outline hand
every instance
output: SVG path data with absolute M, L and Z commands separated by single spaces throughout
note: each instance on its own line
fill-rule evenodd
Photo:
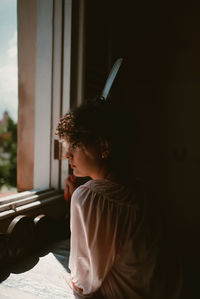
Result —
M 65 185 L 66 185 L 64 192 L 65 198 L 70 197 L 71 197 L 73 193 L 78 186 L 76 182 L 76 180 L 74 176 L 72 175 L 70 175 L 70 177 L 69 175 L 65 181 Z
M 73 281 L 71 279 L 71 275 L 68 273 L 63 274 L 62 272 L 62 275 L 64 279 L 67 283 L 69 287 L 77 293 L 80 294 L 83 292 L 83 289 L 77 287 Z

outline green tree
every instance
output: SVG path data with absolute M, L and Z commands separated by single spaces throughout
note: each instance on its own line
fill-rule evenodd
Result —
M 17 171 L 17 124 L 9 117 L 5 125 L 0 127 L 0 151 L 1 149 L 0 158 L 0 188 L 4 185 L 9 186 L 16 187 L 17 181 L 16 183 Z

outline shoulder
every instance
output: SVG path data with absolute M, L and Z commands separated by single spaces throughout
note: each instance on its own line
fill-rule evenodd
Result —
M 104 194 L 106 189 L 106 185 L 108 187 L 110 185 L 107 180 L 102 179 L 100 180 L 91 180 L 82 185 L 81 185 L 74 191 L 73 196 L 76 198 L 80 196 L 88 196 L 94 194 Z
M 72 197 L 72 201 L 76 202 L 82 205 L 87 202 L 98 202 L 100 205 L 100 202 L 107 205 L 135 205 L 137 200 L 136 201 L 137 194 L 135 186 L 132 188 L 127 188 L 127 187 L 115 182 L 105 179 L 98 179 L 96 180 L 91 180 L 86 183 L 85 184 L 78 187 L 75 191 Z
M 102 182 L 99 184 L 100 183 L 95 181 L 97 180 L 90 180 L 84 184 L 79 186 L 74 192 L 72 196 L 71 203 L 72 206 L 88 207 L 90 205 L 94 202 L 98 202 L 99 204 L 101 198 L 104 198 L 105 192 L 102 192 Z
M 92 187 L 93 184 L 90 182 L 87 183 L 78 187 L 74 192 L 71 199 L 71 215 L 73 215 L 74 216 L 70 218 L 77 219 L 83 219 L 84 224 L 85 223 L 91 223 L 91 221 L 95 223 L 95 220 L 99 214 L 99 213 L 102 209 L 102 205 L 105 201 L 102 194 L 94 191 Z
M 94 200 L 94 198 L 100 197 L 100 194 L 97 194 L 97 193 L 93 185 L 93 180 L 90 181 L 84 184 L 79 186 L 74 192 L 72 196 L 72 204 L 75 205 L 81 205 L 81 206 L 85 205 Z

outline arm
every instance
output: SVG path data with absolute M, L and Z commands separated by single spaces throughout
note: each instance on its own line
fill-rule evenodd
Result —
M 71 270 L 71 277 L 74 290 L 78 293 L 84 295 L 91 295 L 99 289 L 113 264 L 115 256 L 115 234 L 113 233 L 113 229 L 111 225 L 110 209 L 109 205 L 105 204 L 105 200 L 99 197 L 99 195 L 85 187 L 81 185 L 74 193 L 72 197 L 71 210 L 71 250 L 70 254 L 69 267 Z

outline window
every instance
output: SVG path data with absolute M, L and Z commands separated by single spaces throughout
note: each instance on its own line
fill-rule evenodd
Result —
M 78 83 L 83 72 L 83 61 L 82 57 L 83 41 L 83 29 L 76 42 L 78 50 L 73 58 L 77 65 L 71 71 L 72 15 L 72 0 L 42 0 L 34 1 L 18 0 L 18 59 L 19 81 L 18 142 L 18 191 L 32 190 L 25 192 L 21 192 L 16 196 L 1 200 L 0 205 L 0 216 L 4 217 L 3 212 L 8 214 L 10 208 L 12 213 L 20 213 L 29 205 L 29 209 L 33 208 L 35 202 L 35 205 L 44 203 L 45 191 L 54 200 L 58 200 L 57 196 L 58 190 L 64 187 L 64 180 L 68 173 L 68 166 L 67 161 L 54 160 L 54 141 L 56 137 L 54 134 L 59 118 L 67 111 L 72 103 L 80 102 L 82 89 Z M 74 10 L 79 11 L 79 17 L 75 20 L 73 30 L 80 26 L 84 18 L 84 5 L 81 1 L 77 1 L 74 5 Z M 70 83 L 70 77 L 73 77 L 73 88 L 76 88 L 78 94 L 71 96 Z
M 2 0 L 0 4 L 0 37 L 1 41 L 0 46 L 0 197 L 4 196 L 11 193 L 16 193 L 16 168 L 17 146 L 17 103 L 18 105 L 17 63 L 17 0 L 10 1 Z
M 54 133 L 59 119 L 69 108 L 71 103 L 76 103 L 78 98 L 81 98 L 79 90 L 81 90 L 77 82 L 80 82 L 80 76 L 83 72 L 83 63 L 79 53 L 72 60 L 77 62 L 75 67 L 71 71 L 71 50 L 72 0 L 67 0 L 59 1 L 39 0 L 36 7 L 35 1 L 31 1 L 19 0 L 18 4 L 19 36 L 19 140 L 19 163 L 18 186 L 20 190 L 35 188 L 47 188 L 51 187 L 56 188 L 63 187 L 63 183 L 68 171 L 67 168 L 67 161 L 58 162 L 54 158 L 54 143 L 55 137 Z M 78 95 L 71 97 L 70 82 L 70 76 L 73 76 L 73 88 L 78 90 Z M 79 45 L 84 42 L 80 38 L 76 43 L 78 48 L 82 54 L 82 47 Z M 82 4 L 80 4 L 79 10 L 83 11 Z M 81 12 L 78 19 L 81 19 Z
M 63 25 L 67 22 L 70 25 L 71 12 L 70 1 L 32 1 L 28 4 L 27 1 L 18 1 L 19 39 L 19 118 L 18 133 L 19 137 L 18 150 L 18 186 L 19 190 L 24 190 L 36 188 L 42 189 L 52 187 L 57 189 L 60 185 L 60 174 L 61 164 L 58 160 L 54 161 L 53 156 L 54 137 L 55 128 L 64 108 L 69 109 L 70 59 L 70 40 L 71 28 Z M 65 85 L 61 82 L 65 81 Z M 65 175 L 67 174 L 67 166 Z

